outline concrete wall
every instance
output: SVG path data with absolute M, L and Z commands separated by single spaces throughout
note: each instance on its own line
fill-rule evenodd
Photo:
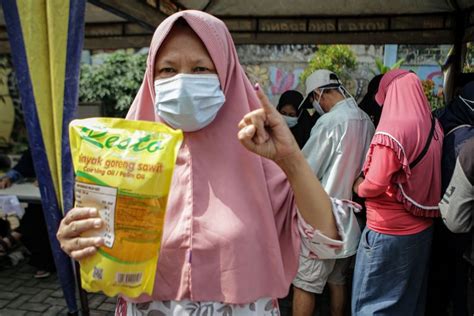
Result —
M 307 63 L 316 50 L 316 45 L 238 45 L 237 50 L 240 60 L 248 76 L 252 82 L 259 82 L 275 105 L 280 95 L 287 90 L 296 89 L 304 94 L 304 87 L 299 78 Z M 423 79 L 433 79 L 435 83 L 435 90 L 442 86 L 442 75 L 439 63 L 449 52 L 450 45 L 433 46 L 419 45 L 400 45 L 397 50 L 397 59 L 403 58 L 407 61 L 401 67 L 414 70 Z M 375 64 L 375 58 L 384 60 L 384 45 L 350 45 L 357 57 L 357 69 L 353 72 L 351 81 L 344 83 L 358 101 L 365 95 L 368 83 L 373 76 L 378 73 Z
M 298 90 L 303 93 L 304 88 L 300 82 L 299 76 L 303 71 L 307 64 L 307 62 L 316 50 L 316 45 L 238 45 L 236 48 L 241 63 L 249 79 L 254 83 L 258 82 L 274 104 L 276 104 L 280 95 L 287 90 Z

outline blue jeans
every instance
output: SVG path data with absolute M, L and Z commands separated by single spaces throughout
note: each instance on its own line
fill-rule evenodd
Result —
M 427 276 L 428 272 L 427 268 L 430 252 L 433 231 L 432 227 L 416 234 L 403 236 L 382 234 L 371 230 L 366 227 L 362 234 L 356 258 L 352 294 L 352 315 L 357 316 L 374 315 L 415 316 L 424 315 Z

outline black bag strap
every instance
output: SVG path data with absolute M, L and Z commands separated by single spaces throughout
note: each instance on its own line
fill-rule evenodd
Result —
M 410 169 L 412 169 L 420 162 L 427 152 L 429 148 L 430 144 L 434 134 L 435 126 L 435 118 L 432 114 L 431 123 L 431 128 L 430 133 L 428 137 L 427 141 L 423 149 L 415 160 L 409 164 Z

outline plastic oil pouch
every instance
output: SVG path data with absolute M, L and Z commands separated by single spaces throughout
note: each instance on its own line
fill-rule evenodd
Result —
M 71 150 L 76 178 L 75 187 L 75 207 L 96 207 L 105 223 L 99 230 L 87 232 L 87 236 L 103 236 L 105 243 L 93 256 L 81 260 L 81 278 L 83 289 L 92 292 L 102 291 L 109 296 L 120 294 L 133 298 L 143 294 L 152 295 L 168 196 L 177 154 L 183 138 L 181 130 L 174 130 L 160 123 L 109 118 L 92 118 L 72 121 L 69 127 Z

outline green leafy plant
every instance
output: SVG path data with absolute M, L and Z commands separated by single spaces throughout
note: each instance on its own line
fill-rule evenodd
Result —
M 79 90 L 79 101 L 89 103 L 94 102 L 98 102 L 102 103 L 105 116 L 110 116 L 123 117 L 126 113 L 132 102 L 134 97 L 138 90 L 143 79 L 146 66 L 147 54 L 140 54 L 130 53 L 123 51 L 117 51 L 110 54 L 105 54 L 103 64 L 92 65 L 84 64 L 81 67 Z
M 310 74 L 319 69 L 327 69 L 336 73 L 343 82 L 347 82 L 350 77 L 350 72 L 356 69 L 356 55 L 350 48 L 348 45 L 318 45 L 317 50 L 310 60 L 307 66 L 299 78 L 303 83 Z
M 372 72 L 374 72 L 374 74 L 384 74 L 391 70 L 395 69 L 399 69 L 405 60 L 403 58 L 398 60 L 397 62 L 390 66 L 386 66 L 381 59 L 377 58 L 375 60 L 377 70 Z

